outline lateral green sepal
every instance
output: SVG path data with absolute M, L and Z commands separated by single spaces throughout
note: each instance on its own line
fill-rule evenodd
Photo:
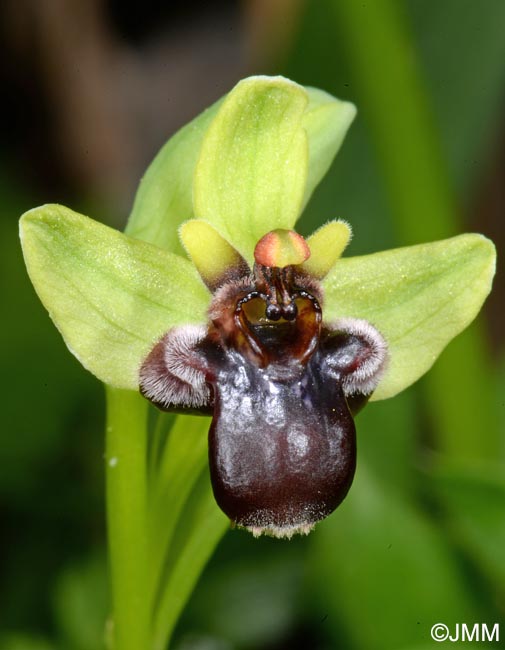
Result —
M 20 221 L 20 233 L 25 261 L 33 285 L 70 350 L 84 366 L 102 381 L 115 387 L 138 390 L 138 368 L 156 341 L 170 328 L 188 323 L 204 323 L 210 296 L 192 264 L 183 258 L 152 245 L 130 237 L 59 205 L 46 205 L 27 212 Z
M 479 234 L 465 234 L 446 240 L 391 250 L 365 256 L 339 259 L 322 283 L 325 294 L 324 317 L 327 322 L 342 317 L 363 318 L 372 323 L 384 336 L 389 346 L 390 362 L 384 377 L 373 395 L 371 400 L 388 399 L 411 385 L 429 369 L 450 340 L 466 328 L 476 316 L 490 291 L 495 270 L 495 248 L 492 242 Z

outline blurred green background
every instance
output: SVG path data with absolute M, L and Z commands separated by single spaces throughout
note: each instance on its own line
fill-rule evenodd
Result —
M 313 198 L 299 225 L 306 234 L 326 219 L 340 217 L 352 223 L 355 235 L 348 254 L 359 254 L 475 230 L 492 237 L 501 249 L 505 236 L 505 4 L 502 0 L 371 0 L 276 0 L 120 3 L 116 0 L 54 0 L 48 2 L 5 0 L 1 6 L 2 149 L 0 155 L 0 263 L 2 267 L 2 429 L 0 451 L 1 582 L 0 587 L 0 650 L 95 650 L 101 647 L 108 606 L 104 519 L 103 432 L 103 389 L 69 354 L 28 282 L 18 245 L 17 220 L 23 211 L 46 202 L 59 202 L 122 229 L 142 172 L 169 135 L 250 73 L 283 74 L 303 84 L 317 86 L 357 104 L 359 115 L 333 167 Z M 182 650 L 269 649 L 421 650 L 439 646 L 429 637 L 432 624 L 501 623 L 501 636 L 505 638 L 505 284 L 499 267 L 493 293 L 477 323 L 450 345 L 429 375 L 395 399 L 370 405 L 358 418 L 359 463 L 355 483 L 344 505 L 309 536 L 286 543 L 230 530 L 217 549 L 178 625 L 173 646 Z

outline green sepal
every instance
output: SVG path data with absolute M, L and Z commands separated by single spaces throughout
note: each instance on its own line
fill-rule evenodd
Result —
M 222 101 L 219 100 L 182 128 L 166 142 L 147 169 L 139 185 L 130 217 L 125 230 L 126 234 L 149 242 L 174 253 L 183 254 L 183 249 L 179 240 L 177 231 L 180 224 L 193 217 L 192 190 L 193 176 L 195 167 L 204 136 Z
M 495 249 L 493 243 L 479 234 L 466 234 L 442 241 L 397 249 L 366 256 L 340 259 L 322 283 L 325 292 L 324 317 L 327 322 L 343 317 L 363 318 L 372 323 L 384 336 L 389 346 L 390 360 L 385 374 L 371 400 L 388 399 L 411 385 L 429 369 L 447 344 L 475 318 L 490 291 L 495 269 Z
M 226 98 L 206 133 L 195 172 L 193 184 L 194 215 L 209 222 L 251 263 L 255 244 L 267 232 L 276 228 L 291 229 L 300 213 L 306 185 L 308 162 L 308 146 L 306 133 L 302 126 L 302 117 L 308 103 L 308 96 L 304 88 L 282 77 L 251 77 L 238 83 Z
M 347 132 L 356 114 L 356 107 L 352 103 L 340 100 L 326 92 L 312 87 L 306 87 L 309 103 L 302 119 L 302 125 L 307 133 L 309 145 L 309 159 L 307 179 L 303 207 L 307 204 L 314 190 L 327 172 L 336 154 L 340 148 Z
M 27 212 L 20 221 L 20 233 L 26 265 L 33 285 L 70 350 L 86 368 L 102 381 L 115 387 L 138 390 L 138 367 L 159 338 L 172 327 L 189 323 L 205 323 L 210 294 L 202 283 L 193 265 L 183 258 L 152 245 L 130 237 L 59 205 L 46 205 Z

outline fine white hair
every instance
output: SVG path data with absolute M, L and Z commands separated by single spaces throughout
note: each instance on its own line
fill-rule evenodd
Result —
M 209 403 L 210 391 L 205 379 L 203 357 L 195 350 L 195 346 L 206 336 L 207 330 L 205 326 L 186 325 L 169 330 L 156 345 L 142 365 L 140 371 L 140 387 L 143 394 L 149 399 L 164 408 L 177 407 L 199 408 Z
M 343 333 L 356 338 L 362 343 L 363 349 L 359 361 L 351 371 L 342 373 L 341 378 L 344 394 L 348 396 L 359 394 L 368 395 L 376 388 L 385 371 L 388 360 L 388 346 L 381 333 L 366 320 L 345 317 L 330 323 L 330 329 L 336 333 Z

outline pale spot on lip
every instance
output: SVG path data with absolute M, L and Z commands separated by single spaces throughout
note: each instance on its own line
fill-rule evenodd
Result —
M 290 448 L 293 450 L 294 454 L 300 458 L 303 458 L 307 454 L 309 447 L 309 440 L 307 435 L 302 431 L 300 431 L 295 428 L 288 433 L 287 440 Z

